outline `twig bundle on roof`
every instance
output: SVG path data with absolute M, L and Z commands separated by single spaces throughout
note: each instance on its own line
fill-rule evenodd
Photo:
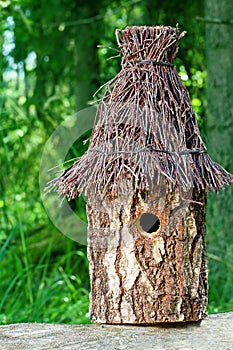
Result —
M 160 177 L 165 177 L 168 183 L 174 186 L 179 185 L 184 191 L 192 188 L 209 191 L 213 190 L 217 191 L 227 184 L 233 182 L 233 176 L 212 160 L 207 152 L 200 135 L 196 117 L 192 107 L 187 89 L 182 83 L 174 65 L 174 59 L 178 49 L 178 44 L 184 33 L 179 33 L 177 28 L 159 26 L 155 27 L 130 27 L 116 32 L 118 44 L 123 55 L 122 68 L 118 74 L 108 85 L 97 113 L 97 122 L 94 128 L 87 152 L 60 176 L 50 182 L 50 188 L 55 188 L 60 194 L 64 194 L 72 199 L 82 193 L 89 194 L 112 192 L 117 194 L 130 188 L 148 189 L 152 183 L 159 182 Z

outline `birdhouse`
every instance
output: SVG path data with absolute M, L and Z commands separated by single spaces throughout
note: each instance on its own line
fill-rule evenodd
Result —
M 207 293 L 207 269 L 205 239 L 205 218 L 206 196 L 208 191 L 217 191 L 227 184 L 233 182 L 233 176 L 211 160 L 200 136 L 196 118 L 187 90 L 183 85 L 174 65 L 174 60 L 178 47 L 178 43 L 185 33 L 179 33 L 178 29 L 167 26 L 145 27 L 130 27 L 116 32 L 117 40 L 123 58 L 121 72 L 108 84 L 97 114 L 97 121 L 94 127 L 87 152 L 59 177 L 50 183 L 60 194 L 64 194 L 69 198 L 74 198 L 83 193 L 87 198 L 88 234 L 88 256 L 90 264 L 91 291 L 90 296 L 90 313 L 92 322 L 116 324 L 154 324 L 164 322 L 175 322 L 198 321 L 206 317 Z

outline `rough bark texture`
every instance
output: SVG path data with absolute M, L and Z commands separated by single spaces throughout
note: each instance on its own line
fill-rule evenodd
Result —
M 133 194 L 126 194 L 124 198 L 110 198 L 102 201 L 98 199 L 93 203 L 89 203 L 87 209 L 89 225 L 88 250 L 90 265 L 91 287 L 91 301 L 90 312 L 92 321 L 99 323 L 122 324 L 154 324 L 160 322 L 174 322 L 197 321 L 206 317 L 207 291 L 207 272 L 205 250 L 205 194 L 200 194 L 196 192 L 181 194 L 178 189 L 172 190 L 164 182 L 159 186 L 155 186 L 151 195 L 140 192 Z M 143 230 L 139 219 L 143 213 L 150 213 L 159 217 L 160 225 L 157 231 L 149 233 Z M 188 200 L 181 197 L 187 196 Z
M 83 350 L 165 350 L 221 350 L 232 350 L 233 338 L 233 313 L 228 313 L 224 314 L 211 315 L 203 322 L 196 324 L 174 325 L 167 327 L 162 326 L 152 327 L 118 326 L 106 325 L 108 326 L 90 325 L 64 325 L 29 323 L 31 324 L 17 324 L 2 326 L 0 328 L 0 348 L 4 350 L 36 350 L 40 349 Z

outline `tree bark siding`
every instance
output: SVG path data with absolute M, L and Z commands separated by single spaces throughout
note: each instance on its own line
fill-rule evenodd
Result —
M 100 323 L 152 324 L 162 322 L 170 322 L 197 321 L 206 317 L 207 291 L 207 272 L 205 250 L 205 194 L 198 194 L 194 192 L 193 199 L 203 204 L 191 202 L 187 205 L 186 201 L 181 198 L 181 194 L 178 189 L 171 191 L 165 184 L 155 187 L 145 200 L 144 193 L 128 194 L 122 202 L 119 198 L 102 201 L 98 199 L 87 206 L 89 225 L 89 254 L 91 283 L 91 301 L 90 312 L 92 321 Z M 159 217 L 160 227 L 156 232 L 148 233 L 140 226 L 140 217 L 141 213 L 152 213 Z

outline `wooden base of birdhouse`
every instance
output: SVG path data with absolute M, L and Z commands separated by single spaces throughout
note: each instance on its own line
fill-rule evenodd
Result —
M 96 323 L 119 324 L 153 324 L 167 322 L 183 322 L 198 321 L 206 317 L 207 293 L 207 269 L 205 243 L 205 211 L 206 197 L 204 192 L 199 194 L 196 189 L 189 193 L 181 193 L 178 188 L 172 190 L 165 184 L 157 186 L 149 193 L 142 191 L 132 194 L 127 193 L 123 196 L 114 198 L 110 196 L 103 199 L 97 198 L 87 204 L 87 211 L 89 223 L 88 236 L 88 254 L 90 265 L 91 291 L 90 296 L 90 310 L 91 320 Z

